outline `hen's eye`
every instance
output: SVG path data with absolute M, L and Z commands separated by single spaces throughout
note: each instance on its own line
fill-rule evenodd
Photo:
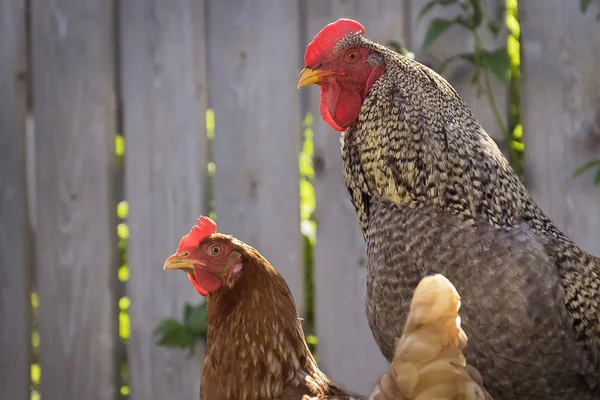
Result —
M 360 52 L 356 49 L 351 49 L 347 51 L 345 55 L 345 60 L 348 62 L 353 63 L 359 60 L 360 56 Z
M 209 256 L 210 255 L 215 256 L 217 256 L 221 254 L 223 250 L 222 246 L 217 244 L 212 244 L 208 249 Z

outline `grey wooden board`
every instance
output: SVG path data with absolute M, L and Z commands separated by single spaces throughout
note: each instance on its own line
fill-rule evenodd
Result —
M 556 224 L 560 228 L 587 251 L 600 256 L 600 187 L 593 184 L 595 170 L 588 172 L 579 178 L 573 179 L 573 172 L 587 161 L 600 158 L 600 28 L 594 17 L 600 13 L 600 7 L 593 2 L 585 16 L 579 9 L 559 0 L 530 0 L 520 3 L 522 44 L 522 61 L 521 112 L 524 136 L 526 181 L 535 200 Z
M 215 113 L 215 129 L 214 158 L 216 167 L 215 184 L 215 200 L 219 231 L 231 234 L 258 249 L 285 277 L 292 291 L 300 314 L 304 313 L 303 258 L 301 251 L 298 160 L 301 131 L 299 92 L 296 87 L 296 78 L 301 64 L 298 49 L 299 42 L 298 5 L 297 0 L 249 2 L 226 0 L 213 0 L 208 2 L 208 50 L 209 102 Z
M 116 218 L 114 192 L 115 77 L 114 58 L 114 10 L 112 2 L 83 2 L 76 0 L 56 0 L 51 4 L 41 1 L 33 0 L 31 4 L 33 91 L 36 145 L 35 150 L 36 203 L 37 219 L 35 228 L 37 277 L 40 303 L 39 313 L 41 384 L 44 398 L 48 400 L 88 399 L 93 400 L 114 400 L 118 391 L 116 354 L 117 328 L 115 288 L 116 272 Z
M 318 339 L 319 364 L 323 371 L 345 388 L 364 394 L 370 393 L 379 376 L 387 370 L 388 365 L 375 342 L 367 322 L 365 307 L 366 283 L 366 257 L 364 241 L 358 225 L 357 217 L 344 184 L 340 152 L 339 133 L 323 122 L 319 112 L 319 89 L 315 86 L 301 89 L 309 93 L 310 109 L 313 115 L 316 207 L 315 215 L 318 225 L 315 255 L 316 315 L 316 332 Z M 356 1 L 305 1 L 307 26 L 302 49 L 303 55 L 305 45 L 327 24 L 342 17 L 353 18 L 361 22 L 366 28 L 365 37 L 385 44 L 392 39 L 404 43 L 408 27 L 404 23 L 403 16 L 406 12 L 405 1 L 380 0 L 368 2 Z
M 456 26 L 442 34 L 430 47 L 424 54 L 419 53 L 430 21 L 434 18 L 444 18 L 451 19 L 457 15 L 457 7 L 438 7 L 434 9 L 418 21 L 417 18 L 422 9 L 430 1 L 426 0 L 411 0 L 411 38 L 409 50 L 414 51 L 417 55 L 419 60 L 436 69 L 447 57 L 463 53 L 470 53 L 474 51 L 474 36 L 464 28 Z M 500 141 L 503 137 L 502 132 L 497 123 L 488 100 L 485 96 L 477 97 L 477 86 L 471 82 L 473 69 L 466 61 L 458 60 L 448 65 L 443 75 L 456 90 L 471 109 L 478 120 L 489 135 Z M 508 87 L 496 79 L 490 72 L 490 82 L 495 101 L 505 128 L 507 124 L 508 112 Z M 503 28 L 495 39 L 485 26 L 479 29 L 482 40 L 482 47 L 490 51 L 506 46 L 508 31 Z M 504 0 L 485 0 L 486 15 L 496 15 L 504 8 Z M 499 21 L 504 26 L 504 14 Z
M 120 2 L 121 62 L 125 136 L 127 145 L 125 157 L 125 194 L 129 204 L 129 266 L 131 275 L 127 287 L 130 299 L 131 335 L 128 345 L 131 400 L 198 399 L 200 372 L 198 361 L 193 358 L 187 359 L 187 351 L 158 347 L 151 333 L 161 320 L 168 318 L 182 319 L 184 303 L 196 304 L 204 300 L 190 285 L 183 273 L 168 272 L 161 270 L 165 259 L 174 252 L 181 237 L 187 234 L 199 215 L 208 213 L 204 198 L 206 178 L 206 136 L 204 120 L 205 98 L 202 58 L 198 54 L 200 34 L 203 30 L 202 2 L 187 0 L 172 2 L 142 0 Z
M 31 317 L 30 296 L 30 239 L 27 213 L 25 121 L 26 106 L 25 65 L 26 44 L 25 35 L 24 1 L 0 0 L 0 94 L 0 175 L 0 385 L 0 399 L 29 400 L 30 396 Z

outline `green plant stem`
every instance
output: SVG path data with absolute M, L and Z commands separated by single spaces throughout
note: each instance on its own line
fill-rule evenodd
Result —
M 492 91 L 491 86 L 491 82 L 489 74 L 489 69 L 484 67 L 485 68 L 481 68 L 483 73 L 483 81 L 484 91 L 487 98 L 491 106 L 495 121 L 498 126 L 502 132 L 502 137 L 507 141 L 507 145 L 508 145 L 510 149 L 510 142 L 507 129 L 505 126 L 500 114 L 494 97 Z M 475 46 L 476 54 L 480 54 L 482 49 L 481 43 L 481 39 L 479 35 L 476 30 L 473 30 L 473 34 L 475 39 Z
M 484 84 L 486 95 L 490 104 L 492 108 L 493 114 L 497 124 L 501 130 L 504 138 L 508 138 L 508 132 L 503 122 L 491 90 L 491 86 L 488 68 L 484 68 Z

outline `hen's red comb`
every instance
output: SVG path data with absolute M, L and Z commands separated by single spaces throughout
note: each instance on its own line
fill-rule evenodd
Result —
M 324 55 L 330 53 L 336 43 L 350 33 L 354 33 L 360 35 L 364 34 L 365 30 L 364 26 L 355 20 L 342 18 L 325 26 L 313 39 L 307 46 L 304 59 L 305 63 L 305 66 L 314 66 L 319 63 L 320 58 Z
M 208 217 L 204 216 L 200 216 L 197 220 L 197 225 L 193 226 L 188 234 L 182 237 L 177 248 L 177 252 L 182 250 L 196 248 L 203 239 L 216 232 L 217 225 L 213 220 Z

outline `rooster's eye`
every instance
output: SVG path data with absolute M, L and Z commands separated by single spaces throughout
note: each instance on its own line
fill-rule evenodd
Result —
M 351 49 L 347 51 L 345 55 L 345 60 L 348 62 L 353 63 L 359 60 L 360 56 L 360 52 L 356 49 Z
M 216 244 L 209 246 L 208 251 L 209 255 L 216 256 L 220 255 L 222 253 L 223 249 L 221 245 Z

